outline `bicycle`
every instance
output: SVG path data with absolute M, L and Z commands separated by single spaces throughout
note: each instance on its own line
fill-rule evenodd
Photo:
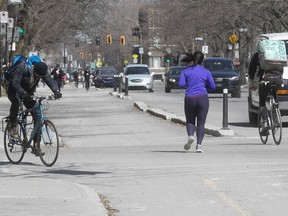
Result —
M 268 85 L 269 92 L 267 97 L 266 100 L 267 116 L 267 120 L 263 119 L 263 116 L 260 109 L 259 108 L 258 117 L 258 129 L 260 137 L 261 140 L 263 144 L 266 144 L 268 139 L 269 133 L 270 130 L 272 133 L 273 139 L 276 145 L 278 145 L 281 143 L 282 135 L 282 124 L 281 115 L 279 107 L 279 103 L 275 101 L 274 96 L 273 98 L 273 93 L 277 92 L 279 86 L 270 84 L 269 81 L 262 81 L 258 84 Z M 264 130 L 266 130 L 266 133 L 264 133 Z M 266 127 L 268 127 L 268 131 L 267 129 Z M 277 98 L 277 93 L 276 96 Z
M 35 156 L 39 156 L 41 161 L 45 166 L 50 167 L 54 165 L 57 160 L 59 152 L 59 137 L 56 128 L 52 122 L 46 117 L 46 112 L 49 107 L 49 102 L 43 103 L 44 100 L 55 100 L 54 95 L 48 97 L 42 96 L 31 96 L 38 102 L 38 106 L 33 107 L 32 109 L 25 109 L 22 101 L 17 118 L 18 130 L 18 139 L 12 138 L 10 134 L 11 126 L 10 127 L 9 117 L 2 118 L 2 130 L 4 133 L 4 145 L 5 153 L 10 163 L 14 164 L 18 164 L 22 161 L 25 154 L 30 147 Z M 34 122 L 31 115 L 36 109 L 40 109 L 37 122 Z M 3 125 L 6 123 L 6 126 Z

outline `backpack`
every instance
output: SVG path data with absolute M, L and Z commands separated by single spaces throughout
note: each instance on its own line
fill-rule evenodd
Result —
M 6 70 L 3 74 L 4 75 L 4 79 L 8 82 L 10 81 L 11 75 L 15 70 L 18 64 L 22 62 L 23 61 L 27 62 L 26 61 L 26 58 L 23 56 L 19 55 L 15 55 L 13 59 L 13 64 L 8 68 Z
M 284 41 L 276 40 L 266 40 L 266 39 L 259 42 L 258 47 L 259 60 L 260 66 L 262 70 L 273 70 L 282 71 L 284 66 L 287 66 L 287 58 L 285 42 Z

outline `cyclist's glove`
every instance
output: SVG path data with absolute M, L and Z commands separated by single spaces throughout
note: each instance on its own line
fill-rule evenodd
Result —
M 62 93 L 58 90 L 59 91 L 54 92 L 54 95 L 55 99 L 60 99 L 62 97 Z
M 22 94 L 21 97 L 23 100 L 32 100 L 32 95 L 26 92 Z

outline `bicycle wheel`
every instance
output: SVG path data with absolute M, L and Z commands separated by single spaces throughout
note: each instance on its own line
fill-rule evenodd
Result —
M 272 111 L 272 125 L 271 127 L 272 131 L 273 139 L 276 145 L 279 145 L 281 143 L 282 135 L 282 125 L 281 114 L 279 108 L 273 108 Z
M 266 144 L 268 139 L 269 133 L 270 132 L 264 133 L 263 134 L 264 126 L 264 120 L 261 114 L 261 112 L 259 112 L 258 115 L 258 129 L 260 138 L 262 143 L 265 144 Z
M 37 142 L 37 148 L 40 153 L 39 155 L 42 163 L 46 166 L 49 167 L 53 166 L 57 160 L 59 152 L 59 139 L 57 131 L 53 123 L 49 120 L 45 120 L 41 129 L 41 133 L 38 133 Z
M 19 139 L 12 139 L 10 135 L 10 126 L 8 123 L 7 125 L 4 132 L 4 145 L 5 153 L 10 163 L 15 164 L 19 164 L 22 160 L 25 154 L 26 150 L 22 145 L 24 139 L 24 135 L 23 130 L 18 124 L 19 135 Z

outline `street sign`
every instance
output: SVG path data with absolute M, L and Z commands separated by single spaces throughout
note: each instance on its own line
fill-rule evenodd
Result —
M 0 14 L 0 22 L 3 23 L 8 23 L 8 11 L 1 11 Z
M 234 44 L 238 41 L 239 38 L 238 37 L 234 32 L 229 38 L 230 42 Z
M 206 45 L 204 46 L 202 46 L 202 53 L 204 54 L 208 54 L 208 46 Z
M 134 54 L 132 55 L 133 59 L 137 59 L 138 58 L 138 54 Z
M 139 54 L 144 54 L 144 48 L 143 47 L 139 47 Z

